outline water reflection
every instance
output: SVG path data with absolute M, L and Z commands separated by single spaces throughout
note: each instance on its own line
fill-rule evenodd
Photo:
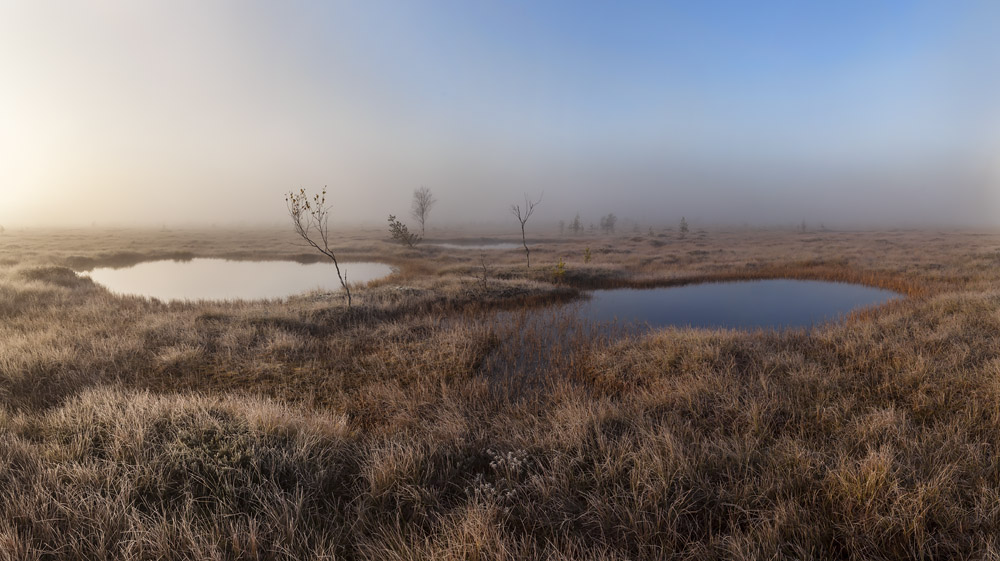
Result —
M 641 335 L 652 329 L 668 327 L 771 329 L 807 328 L 836 319 L 859 309 L 883 304 L 903 296 L 891 291 L 845 283 L 779 279 L 773 280 L 713 283 L 664 288 L 603 290 L 593 291 L 588 299 L 537 309 L 499 312 L 478 324 L 495 335 L 496 346 L 480 364 L 480 371 L 513 395 L 520 395 L 524 390 L 548 382 L 554 371 L 571 375 L 586 375 L 585 357 L 606 348 L 623 338 Z
M 237 261 L 218 259 L 199 258 L 186 261 L 169 260 L 146 262 L 124 268 L 97 268 L 86 274 L 96 282 L 119 294 L 143 296 L 167 301 L 176 300 L 240 300 L 281 298 L 317 289 L 329 291 L 341 290 L 334 265 L 330 263 L 303 264 L 289 261 Z M 346 271 L 349 283 L 362 283 L 391 274 L 391 268 L 386 264 L 370 262 L 341 262 L 341 272 Z
M 772 280 L 710 283 L 665 288 L 601 290 L 594 291 L 589 299 L 579 305 L 578 316 L 594 322 L 617 321 L 645 325 L 653 328 L 671 326 L 703 328 L 770 328 L 777 329 L 807 327 L 831 320 L 857 309 L 883 304 L 902 295 L 892 291 L 848 283 L 803 280 L 776 279 Z

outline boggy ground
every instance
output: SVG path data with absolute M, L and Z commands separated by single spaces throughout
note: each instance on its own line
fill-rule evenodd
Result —
M 528 271 L 521 253 L 398 248 L 373 231 L 344 234 L 337 242 L 344 259 L 382 260 L 398 267 L 398 273 L 357 290 L 351 311 L 336 294 L 313 294 L 278 302 L 162 303 L 111 294 L 69 270 L 157 258 L 208 257 L 314 259 L 285 231 L 82 230 L 6 232 L 0 244 L 0 559 L 721 559 L 744 558 L 909 559 L 1000 558 L 1000 234 L 985 232 L 892 232 L 693 231 L 682 241 L 675 230 L 602 236 L 537 236 Z M 577 336 L 568 348 L 546 349 L 543 329 L 528 321 L 495 321 L 495 310 L 515 311 L 576 297 L 579 288 L 648 285 L 773 276 L 851 280 L 903 291 L 909 298 L 806 333 L 665 330 L 639 337 Z M 558 282 L 552 269 L 561 257 L 567 270 Z M 463 234 L 435 232 L 442 241 Z

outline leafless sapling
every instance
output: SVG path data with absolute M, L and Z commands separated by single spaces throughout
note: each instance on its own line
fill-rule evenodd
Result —
M 331 207 L 325 203 L 327 190 L 325 186 L 320 194 L 314 194 L 311 199 L 303 188 L 296 192 L 288 192 L 285 198 L 288 211 L 293 223 L 294 230 L 304 241 L 322 254 L 328 257 L 333 261 L 339 281 L 345 292 L 348 309 L 352 303 L 352 297 L 347 279 L 346 269 L 342 272 L 335 254 L 329 247 L 329 211 Z
M 423 186 L 414 191 L 411 211 L 414 218 L 420 223 L 421 229 L 421 236 L 425 236 L 425 223 L 431 209 L 437 201 L 433 196 L 429 188 Z
M 476 275 L 481 287 L 481 290 L 485 293 L 488 289 L 492 272 L 492 266 L 485 253 L 480 253 L 480 272 Z
M 524 205 L 518 204 L 511 205 L 511 212 L 518 220 L 520 224 L 522 235 L 522 241 L 526 254 L 527 267 L 530 268 L 530 251 L 526 243 L 525 228 L 525 224 L 532 214 L 537 205 L 541 202 L 542 196 L 536 201 L 532 201 L 525 193 L 524 200 Z

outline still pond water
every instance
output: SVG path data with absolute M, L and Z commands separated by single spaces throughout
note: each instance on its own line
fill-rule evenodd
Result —
M 178 300 L 242 300 L 282 298 L 312 290 L 336 291 L 341 289 L 334 265 L 330 263 L 303 264 L 290 261 L 238 261 L 219 259 L 198 258 L 185 261 L 169 260 L 146 262 L 125 268 L 97 268 L 85 274 L 114 293 L 150 297 L 165 301 Z M 341 271 L 346 272 L 348 283 L 363 283 L 391 274 L 390 265 L 371 262 L 341 262 Z
M 892 291 L 847 283 L 801 280 L 777 279 L 770 280 L 709 283 L 666 288 L 598 290 L 591 293 L 591 298 L 574 306 L 579 317 L 593 322 L 615 322 L 656 328 L 671 326 L 705 328 L 772 328 L 776 329 L 808 327 L 843 316 L 854 310 L 882 304 L 903 296 Z

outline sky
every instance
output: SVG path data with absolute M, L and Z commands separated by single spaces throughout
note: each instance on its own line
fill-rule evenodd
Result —
M 596 222 L 605 213 L 651 225 L 687 218 L 701 224 L 816 224 L 872 226 L 1000 225 L 1000 3 L 985 1 L 615 1 L 262 1 L 0 0 L 0 225 L 279 224 L 287 220 L 284 192 L 329 188 L 334 224 L 384 223 L 386 215 L 408 216 L 413 189 L 427 185 L 439 200 L 427 225 L 512 222 L 507 208 L 527 195 L 544 197 L 536 220 Z

